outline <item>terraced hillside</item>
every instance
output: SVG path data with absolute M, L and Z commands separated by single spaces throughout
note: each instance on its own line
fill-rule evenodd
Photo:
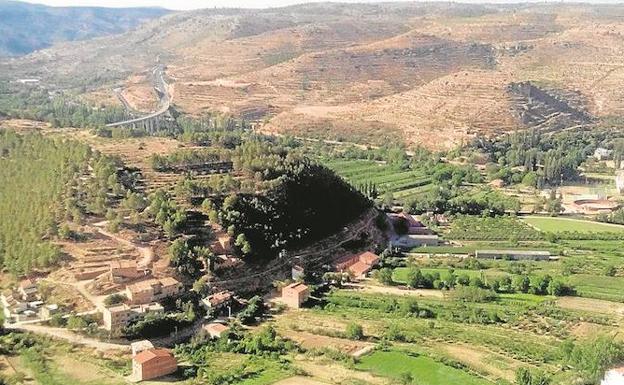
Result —
M 0 63 L 0 78 L 41 77 L 51 86 L 65 88 L 102 103 L 117 103 L 112 90 L 118 87 L 135 109 L 149 109 L 154 102 L 146 72 L 157 60 L 166 64 L 176 110 L 196 115 L 211 111 L 220 111 L 260 122 L 264 132 L 302 135 L 377 144 L 395 141 L 437 149 L 450 148 L 470 140 L 477 134 L 495 134 L 529 126 L 551 131 L 595 122 L 624 113 L 623 77 L 624 29 L 624 8 L 607 5 L 555 4 L 485 5 L 404 3 L 360 4 L 323 3 L 254 11 L 217 9 L 170 14 L 123 35 L 77 43 L 64 44 L 17 60 Z
M 361 186 L 367 184 L 374 184 L 380 195 L 391 192 L 393 197 L 401 201 L 407 200 L 432 188 L 433 187 L 431 177 L 421 171 L 415 170 L 401 170 L 396 167 L 374 161 L 362 160 L 334 160 L 326 163 L 326 165 L 348 181 L 354 186 Z

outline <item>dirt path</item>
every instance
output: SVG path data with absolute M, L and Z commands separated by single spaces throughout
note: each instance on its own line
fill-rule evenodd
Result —
M 6 325 L 6 328 L 15 330 L 26 331 L 34 333 L 46 335 L 51 337 L 65 340 L 75 344 L 86 346 L 101 351 L 108 351 L 112 350 L 123 351 L 130 351 L 130 345 L 125 345 L 105 342 L 97 340 L 93 338 L 82 336 L 65 329 L 32 324 L 21 324 L 17 325 Z
M 327 383 L 321 382 L 305 377 L 299 376 L 295 376 L 297 377 L 293 377 L 282 380 L 275 383 L 272 385 L 328 385 Z
M 135 249 L 139 252 L 143 259 L 139 263 L 139 265 L 147 267 L 151 265 L 154 259 L 154 252 L 152 248 L 145 246 L 141 246 L 135 243 L 123 238 L 104 229 L 103 227 L 107 225 L 108 221 L 104 221 L 96 223 L 92 225 L 96 227 L 95 231 L 104 236 L 114 240 L 122 244 Z
M 362 283 L 352 283 L 344 286 L 344 289 L 348 290 L 352 290 L 365 293 L 382 294 L 387 294 L 403 296 L 422 297 L 429 297 L 441 299 L 444 298 L 443 292 L 439 290 L 425 289 L 407 289 L 395 286 L 379 286 L 371 284 L 369 280 Z

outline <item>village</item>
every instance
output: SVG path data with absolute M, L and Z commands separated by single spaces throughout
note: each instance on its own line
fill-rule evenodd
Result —
M 87 248 L 86 256 L 49 277 L 44 276 L 23 280 L 12 290 L 6 290 L 0 297 L 4 309 L 5 327 L 18 330 L 26 325 L 47 324 L 55 318 L 68 318 L 78 316 L 89 316 L 103 333 L 93 334 L 91 338 L 127 345 L 132 357 L 132 381 L 150 380 L 170 375 L 178 370 L 176 359 L 167 347 L 196 333 L 202 333 L 212 338 L 219 338 L 249 301 L 230 290 L 210 289 L 212 293 L 200 299 L 199 303 L 205 316 L 188 326 L 186 334 L 179 330 L 166 338 L 157 338 L 161 346 L 149 340 L 126 339 L 123 334 L 127 327 L 146 316 L 167 316 L 163 302 L 171 303 L 184 296 L 190 288 L 174 277 L 166 258 L 159 259 L 149 247 L 135 245 L 109 233 L 109 240 L 124 243 L 123 254 L 117 255 L 109 248 L 88 249 L 89 243 L 71 245 L 72 249 Z M 403 253 L 417 248 L 424 256 L 429 248 L 443 247 L 445 242 L 432 230 L 415 217 L 404 212 L 390 212 L 384 215 L 389 226 L 384 238 L 388 241 L 388 249 Z M 273 288 L 264 296 L 263 301 L 272 306 L 285 306 L 294 311 L 305 307 L 308 300 L 320 286 L 306 284 L 306 277 L 313 276 L 301 265 L 293 264 L 289 275 L 277 289 Z M 367 282 L 375 269 L 381 265 L 381 257 L 371 249 L 353 254 L 345 254 L 333 260 L 328 274 L 330 283 L 338 279 L 342 284 Z M 40 291 L 38 286 L 54 279 L 63 279 L 62 284 L 72 288 L 90 304 L 77 313 L 75 306 L 67 306 L 63 303 L 50 303 Z M 490 260 L 541 261 L 558 258 L 547 251 L 533 250 L 484 250 L 475 250 L 473 257 Z M 211 246 L 221 261 L 234 260 L 231 237 L 221 231 Z M 446 224 L 444 216 L 437 216 L 438 223 Z M 85 333 L 80 329 L 69 333 Z M 101 234 L 107 232 L 96 228 Z

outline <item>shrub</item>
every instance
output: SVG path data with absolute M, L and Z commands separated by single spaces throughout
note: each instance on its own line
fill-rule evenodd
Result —
M 347 325 L 345 332 L 346 337 L 353 340 L 360 340 L 364 338 L 364 335 L 362 326 L 356 323 L 352 322 Z

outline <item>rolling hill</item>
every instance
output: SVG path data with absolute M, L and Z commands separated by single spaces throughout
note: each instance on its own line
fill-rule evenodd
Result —
M 136 109 L 149 109 L 155 102 L 148 75 L 156 60 L 166 64 L 176 110 L 195 115 L 217 110 L 261 122 L 259 130 L 375 144 L 397 141 L 434 148 L 450 148 L 481 134 L 494 134 L 529 127 L 551 130 L 609 120 L 624 113 L 622 82 L 624 78 L 624 9 L 614 5 L 552 4 L 480 5 L 437 3 L 400 3 L 362 4 L 320 3 L 262 10 L 217 9 L 171 13 L 122 34 L 77 42 L 69 42 L 0 64 L 0 79 L 7 81 L 22 77 L 39 77 L 46 86 L 67 89 L 92 101 L 117 104 L 111 89 L 122 86 L 125 97 Z
M 67 41 L 83 40 L 101 36 L 121 33 L 133 28 L 148 20 L 162 16 L 170 11 L 157 8 L 136 8 L 122 9 L 87 7 L 51 7 L 14 1 L 0 0 L 0 56 L 15 56 L 27 54 L 37 50 L 49 47 L 55 43 Z

